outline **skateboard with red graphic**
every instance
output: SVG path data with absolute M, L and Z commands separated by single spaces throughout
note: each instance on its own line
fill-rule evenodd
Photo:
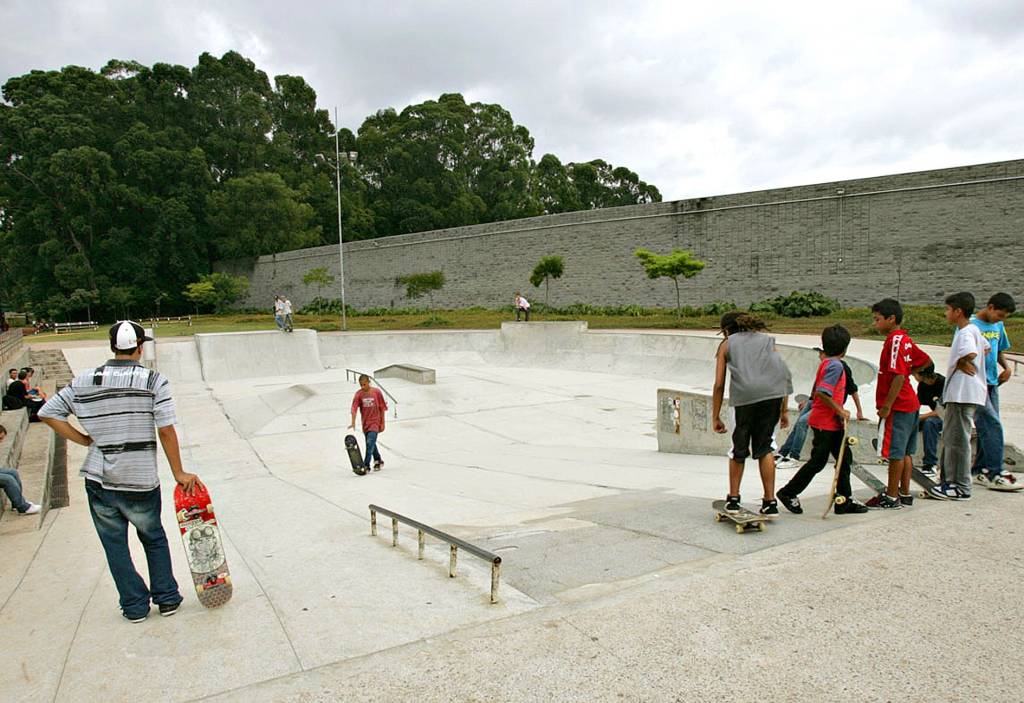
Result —
M 198 599 L 203 606 L 211 608 L 223 605 L 231 599 L 233 591 L 219 528 L 208 490 L 197 482 L 191 494 L 186 494 L 180 485 L 176 486 L 174 493 L 175 510 L 187 559 Z

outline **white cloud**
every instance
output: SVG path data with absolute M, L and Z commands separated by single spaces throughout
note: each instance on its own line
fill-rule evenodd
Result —
M 322 107 L 338 106 L 342 125 L 355 129 L 371 112 L 453 92 L 505 106 L 536 138 L 536 157 L 551 151 L 567 162 L 600 158 L 628 167 L 659 187 L 668 199 L 1020 157 L 1024 134 L 1020 77 L 1024 64 L 1024 4 L 1017 2 L 871 2 L 841 5 L 816 2 L 686 2 L 580 3 L 567 0 L 507 3 L 404 0 L 381 5 L 351 1 L 291 4 L 265 1 L 147 3 L 14 0 L 0 6 L 0 25 L 10 29 L 0 63 L 0 81 L 35 68 L 49 69 L 72 63 L 98 68 L 111 58 L 194 65 L 199 52 L 238 49 L 269 75 L 300 74 L 317 90 Z

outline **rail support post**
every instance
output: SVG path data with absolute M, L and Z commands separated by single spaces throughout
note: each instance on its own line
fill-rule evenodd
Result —
M 398 544 L 398 520 L 392 517 L 392 546 L 397 548 Z
M 456 576 L 457 554 L 458 547 L 454 544 L 450 544 L 450 555 L 449 574 L 450 578 L 454 578 Z
M 372 509 L 370 511 L 370 520 L 371 536 L 377 536 L 377 524 L 376 511 Z
M 418 530 L 418 559 L 421 560 L 424 558 L 425 542 L 425 535 L 422 530 Z
M 498 598 L 497 596 L 500 580 L 500 562 L 492 563 L 491 575 L 491 579 L 490 602 L 493 604 L 498 602 Z

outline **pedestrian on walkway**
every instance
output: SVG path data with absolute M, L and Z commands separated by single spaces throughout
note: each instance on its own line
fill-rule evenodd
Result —
M 175 408 L 168 380 L 158 372 L 140 365 L 144 341 L 150 341 L 141 326 L 130 320 L 115 323 L 109 330 L 110 346 L 115 358 L 74 378 L 71 383 L 52 396 L 40 412 L 40 418 L 63 438 L 89 448 L 79 475 L 83 477 L 93 522 L 106 555 L 108 566 L 119 593 L 122 615 L 131 622 L 142 622 L 149 614 L 151 601 L 157 605 L 162 616 L 174 615 L 182 600 L 173 573 L 167 539 L 161 523 L 161 496 L 157 465 L 156 447 L 158 438 L 176 482 L 189 494 L 200 483 L 197 475 L 183 471 L 176 428 Z M 150 577 L 148 587 L 134 567 L 128 545 L 128 525 L 132 523 L 144 548 Z M 74 415 L 89 434 L 84 434 L 68 422 L 69 415 Z

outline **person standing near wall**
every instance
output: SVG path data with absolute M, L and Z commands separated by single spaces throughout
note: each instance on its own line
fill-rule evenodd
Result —
M 516 290 L 514 302 L 516 321 L 520 321 L 520 315 L 521 313 L 525 314 L 525 321 L 529 323 L 530 313 L 530 304 L 526 298 L 518 291 Z
M 280 331 L 284 331 L 283 301 L 280 295 L 275 295 L 274 304 L 274 317 L 275 323 Z
M 284 321 L 284 331 L 289 332 L 293 332 L 293 322 L 292 305 L 289 299 L 285 295 L 282 299 L 282 310 Z

